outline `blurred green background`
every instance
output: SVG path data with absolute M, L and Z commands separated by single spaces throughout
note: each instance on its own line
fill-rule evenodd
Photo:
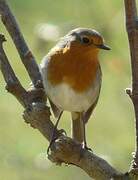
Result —
M 131 102 L 125 93 L 125 88 L 130 86 L 131 80 L 131 75 L 128 44 L 125 27 L 124 14 L 124 6 L 123 1 L 117 0 L 84 0 L 57 0 L 53 1 L 49 0 L 11 0 L 9 3 L 20 25 L 20 27 L 30 47 L 34 53 L 39 64 L 42 58 L 55 43 L 51 41 L 44 41 L 39 37 L 37 32 L 39 23 L 48 23 L 58 26 L 61 36 L 74 27 L 80 27 L 78 26 L 94 28 L 102 33 L 107 43 L 113 49 L 109 52 L 102 51 L 100 54 L 100 58 L 103 74 L 103 81 L 101 95 L 97 106 L 92 117 L 87 126 L 87 137 L 89 146 L 93 149 L 94 152 L 107 160 L 116 168 L 124 172 L 128 170 L 132 157 L 132 153 L 134 150 L 134 143 L 135 139 L 134 134 L 134 116 Z M 68 167 L 64 165 L 59 167 L 47 160 L 45 153 L 48 145 L 48 143 L 38 131 L 31 128 L 23 122 L 22 115 L 23 109 L 14 97 L 13 97 L 4 90 L 5 84 L 2 75 L 0 73 L 0 180 L 7 180 L 11 179 L 16 180 L 70 180 L 74 180 L 78 179 L 83 180 L 89 180 L 90 178 L 82 171 L 79 168 L 71 166 Z M 30 81 L 24 68 L 21 63 L 18 55 L 10 38 L 2 24 L 0 24 L 0 32 L 5 34 L 8 41 L 5 45 L 6 51 L 12 65 L 18 76 L 25 87 L 28 88 Z M 60 124 L 61 127 L 66 129 L 67 132 L 70 133 L 70 121 L 65 121 L 71 117 L 68 113 L 65 113 Z

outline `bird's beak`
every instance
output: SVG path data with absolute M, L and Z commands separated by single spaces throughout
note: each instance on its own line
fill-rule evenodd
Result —
M 102 45 L 96 45 L 98 48 L 106 50 L 110 50 L 112 49 L 108 46 L 104 44 L 100 44 Z

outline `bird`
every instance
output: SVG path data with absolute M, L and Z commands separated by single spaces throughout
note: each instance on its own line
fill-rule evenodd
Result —
M 56 129 L 62 114 L 64 110 L 71 113 L 72 121 L 72 138 L 76 141 L 81 144 L 83 148 L 89 149 L 87 145 L 86 138 L 85 126 L 89 119 L 98 101 L 101 88 L 102 78 L 102 72 L 98 56 L 100 49 L 106 50 L 110 50 L 110 47 L 106 45 L 104 39 L 101 34 L 97 31 L 93 29 L 89 28 L 83 28 L 79 27 L 70 31 L 63 37 L 59 41 L 48 53 L 42 60 L 40 65 L 40 69 L 42 77 L 44 87 L 47 98 L 48 98 L 54 115 L 57 120 L 55 127 Z M 54 130 L 49 147 L 50 148 L 54 138 Z

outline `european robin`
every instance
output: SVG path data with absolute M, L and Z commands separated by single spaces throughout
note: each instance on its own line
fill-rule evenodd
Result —
M 98 57 L 99 51 L 100 49 L 109 50 L 111 49 L 106 45 L 105 46 L 104 40 L 100 33 L 92 29 L 82 28 L 78 28 L 71 31 L 60 40 L 55 47 L 51 49 L 49 53 L 44 57 L 40 66 L 45 90 L 47 96 L 50 102 L 53 112 L 55 116 L 58 120 L 55 127 L 56 128 L 60 118 L 63 111 L 67 111 L 71 112 L 72 118 L 72 137 L 80 143 L 82 143 L 84 148 L 87 148 L 86 142 L 85 129 L 85 124 L 89 119 L 97 103 L 99 96 L 101 87 L 101 83 L 102 75 Z M 52 139 L 53 141 L 54 133 Z

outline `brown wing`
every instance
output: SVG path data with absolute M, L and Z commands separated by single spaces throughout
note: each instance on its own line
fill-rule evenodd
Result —
M 101 90 L 101 82 L 100 83 L 99 91 L 96 99 L 95 102 L 90 106 L 90 108 L 83 114 L 83 119 L 86 124 L 88 121 L 97 103 L 99 98 L 99 95 L 100 95 L 100 90 Z M 100 73 L 100 79 L 102 74 L 101 74 L 101 69 L 99 65 L 99 73 Z M 101 81 L 101 80 L 100 81 Z
M 87 123 L 96 105 L 98 101 L 100 93 L 101 87 L 101 86 L 100 84 L 99 92 L 97 97 L 95 101 L 85 113 L 83 113 L 83 118 L 85 123 Z
M 95 101 L 92 105 L 83 115 L 84 122 L 87 123 L 96 105 L 98 101 L 99 97 L 99 95 L 98 95 Z M 100 93 L 99 92 L 99 94 L 100 94 Z

